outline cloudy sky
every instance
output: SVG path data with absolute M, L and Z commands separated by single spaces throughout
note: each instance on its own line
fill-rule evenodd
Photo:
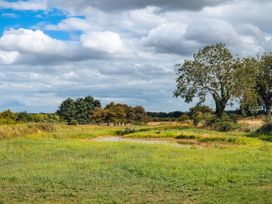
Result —
M 9 108 L 15 111 L 46 112 L 54 112 L 62 100 L 68 97 L 78 97 L 90 95 L 101 100 L 104 104 L 113 101 L 125 103 L 132 105 L 142 105 L 149 111 L 163 111 L 186 110 L 191 106 L 179 99 L 172 98 L 175 87 L 175 64 L 191 57 L 194 52 L 205 45 L 219 42 L 223 42 L 236 54 L 242 56 L 253 55 L 271 51 L 272 47 L 272 23 L 271 19 L 272 1 L 268 0 L 126 0 L 41 0 L 16 1 L 0 0 L 0 110 Z

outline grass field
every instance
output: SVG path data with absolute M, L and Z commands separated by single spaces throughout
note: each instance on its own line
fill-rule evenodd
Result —
M 90 138 L 99 137 L 115 136 L 126 127 L 76 126 L 78 127 L 57 126 L 55 132 L 39 132 L 15 138 L 0 140 L 0 203 L 133 203 L 272 203 L 272 143 L 254 138 L 247 137 L 247 133 L 241 132 L 222 133 L 200 129 L 186 125 L 181 126 L 173 125 L 156 125 L 154 126 L 139 126 L 133 127 L 133 133 L 123 134 L 123 138 L 139 138 L 149 140 L 153 138 L 165 140 L 170 140 L 178 145 L 158 144 L 146 144 L 134 142 L 97 142 Z

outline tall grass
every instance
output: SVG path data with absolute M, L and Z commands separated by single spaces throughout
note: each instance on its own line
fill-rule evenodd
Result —
M 42 123 L 28 123 L 26 124 L 7 125 L 0 125 L 0 140 L 5 139 L 15 138 L 37 133 L 42 132 L 51 132 L 55 131 L 55 128 L 54 124 Z

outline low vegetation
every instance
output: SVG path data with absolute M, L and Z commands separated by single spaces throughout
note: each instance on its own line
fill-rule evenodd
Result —
M 27 124 L 8 125 L 0 125 L 0 140 L 3 139 L 7 139 L 19 137 L 24 137 L 24 136 L 33 134 L 38 133 L 46 133 L 53 132 L 55 131 L 55 127 L 53 124 L 43 123 L 29 123 Z
M 181 125 L 164 123 L 160 125 L 133 126 L 127 127 L 75 126 L 57 125 L 55 131 L 51 130 L 44 134 L 35 133 L 30 136 L 23 136 L 2 140 L 0 144 L 0 202 L 7 203 L 39 203 L 43 202 L 54 203 L 80 202 L 85 203 L 123 203 L 127 202 L 142 203 L 178 203 L 182 202 L 195 203 L 271 203 L 272 188 L 271 184 L 272 176 L 271 166 L 272 162 L 272 143 L 248 137 L 245 132 L 220 132 L 202 129 L 187 124 Z M 104 137 L 116 135 L 123 131 L 123 137 L 152 139 L 153 137 L 170 140 L 177 145 L 159 144 L 150 145 L 131 142 L 96 142 L 93 137 Z

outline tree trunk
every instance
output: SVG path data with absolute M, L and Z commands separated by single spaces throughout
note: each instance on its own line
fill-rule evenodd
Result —
M 266 113 L 267 118 L 270 119 L 271 119 L 271 106 L 269 105 L 265 105 Z
M 220 118 L 220 116 L 221 118 L 223 114 L 226 106 L 226 102 L 224 101 L 215 101 L 216 103 L 216 116 Z

